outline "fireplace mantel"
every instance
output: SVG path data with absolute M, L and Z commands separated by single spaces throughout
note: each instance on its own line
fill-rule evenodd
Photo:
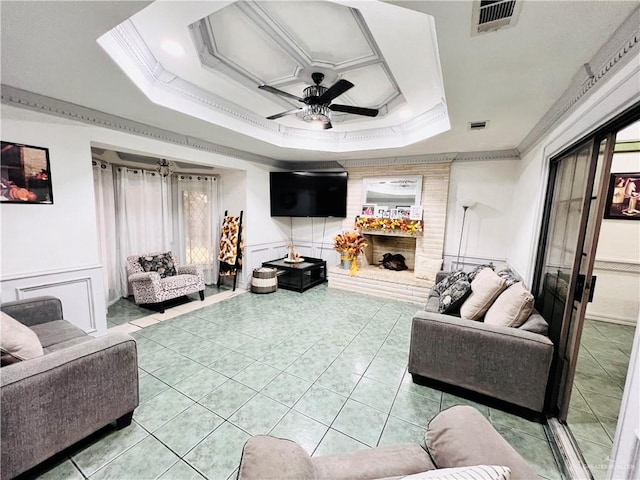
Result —
M 419 234 L 414 234 L 405 232 L 401 230 L 383 230 L 365 229 L 361 229 L 360 232 L 364 235 L 378 235 L 383 236 L 402 237 L 415 238 L 423 236 L 421 231 Z
M 360 230 L 362 234 L 377 235 L 408 237 L 421 237 L 423 234 L 423 220 L 396 219 L 378 218 L 360 217 L 356 217 L 355 227 Z

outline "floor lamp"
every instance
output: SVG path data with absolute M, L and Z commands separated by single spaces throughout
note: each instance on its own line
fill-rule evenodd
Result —
M 459 269 L 459 262 L 463 237 L 464 228 L 465 224 L 466 214 L 469 207 L 468 205 L 463 205 L 463 210 L 464 210 L 462 222 L 462 226 L 460 236 L 459 245 L 456 263 L 456 269 Z

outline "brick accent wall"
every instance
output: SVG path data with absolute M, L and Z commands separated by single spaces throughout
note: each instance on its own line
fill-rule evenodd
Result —
M 430 164 L 396 165 L 360 167 L 347 168 L 348 176 L 347 217 L 343 224 L 343 230 L 353 230 L 355 217 L 360 214 L 362 203 L 362 178 L 367 177 L 397 177 L 413 175 L 422 175 L 423 180 L 422 189 L 422 204 L 424 211 L 424 232 L 422 237 L 416 237 L 416 246 L 414 271 L 415 277 L 433 281 L 437 272 L 442 268 L 450 170 L 450 163 L 428 163 Z

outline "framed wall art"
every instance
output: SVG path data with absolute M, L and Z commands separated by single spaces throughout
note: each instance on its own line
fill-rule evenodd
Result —
M 0 145 L 0 203 L 43 204 L 53 204 L 53 199 L 50 169 L 49 152 L 47 148 L 26 145 L 2 141 Z
M 640 220 L 640 172 L 634 172 L 630 173 L 612 173 L 610 179 L 604 214 L 604 219 L 625 219 Z

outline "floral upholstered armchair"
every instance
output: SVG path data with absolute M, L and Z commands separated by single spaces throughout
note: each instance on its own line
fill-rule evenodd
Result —
M 136 304 L 159 304 L 160 313 L 164 313 L 164 302 L 176 298 L 192 293 L 199 292 L 200 299 L 204 301 L 204 292 L 205 286 L 202 265 L 191 265 L 177 266 L 171 251 L 163 253 L 158 252 L 127 256 L 127 264 L 128 280 L 131 286 Z

